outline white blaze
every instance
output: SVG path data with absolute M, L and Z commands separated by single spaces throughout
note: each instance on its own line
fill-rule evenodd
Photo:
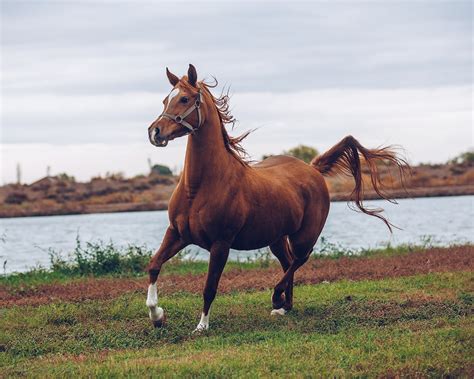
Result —
M 170 93 L 168 96 L 168 100 L 165 108 L 163 112 L 164 113 L 166 113 L 169 106 L 173 98 L 180 94 L 180 90 L 178 88 L 174 88 Z M 158 119 L 158 120 L 162 118 L 162 116 Z

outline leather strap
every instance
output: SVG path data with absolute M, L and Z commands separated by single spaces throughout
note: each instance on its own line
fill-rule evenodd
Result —
M 160 117 L 164 117 L 169 119 L 179 124 L 184 126 L 189 129 L 190 133 L 194 133 L 201 125 L 202 120 L 201 116 L 201 112 L 200 108 L 202 103 L 202 97 L 201 90 L 198 91 L 198 96 L 193 105 L 180 115 L 173 115 L 166 113 L 162 113 Z M 196 109 L 198 113 L 198 124 L 196 128 L 195 128 L 189 123 L 184 119 L 191 114 Z

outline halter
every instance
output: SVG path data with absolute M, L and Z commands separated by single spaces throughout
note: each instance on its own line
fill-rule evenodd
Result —
M 169 119 L 187 128 L 191 134 L 198 130 L 201 125 L 201 114 L 200 107 L 202 103 L 202 97 L 201 90 L 198 91 L 198 96 L 193 105 L 180 115 L 173 115 L 163 112 L 160 117 L 164 117 Z M 198 116 L 198 124 L 196 128 L 195 128 L 189 123 L 184 119 L 189 115 L 195 110 L 197 110 Z

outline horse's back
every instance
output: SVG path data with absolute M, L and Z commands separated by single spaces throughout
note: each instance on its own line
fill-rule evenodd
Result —
M 268 168 L 285 165 L 291 165 L 295 164 L 299 165 L 301 164 L 306 165 L 304 162 L 296 158 L 290 156 L 282 155 L 279 155 L 275 156 L 271 156 L 257 163 L 252 165 L 253 168 L 258 169 L 263 169 Z
M 252 167 L 259 176 L 264 177 L 271 181 L 276 182 L 289 181 L 290 186 L 300 187 L 307 184 L 313 189 L 323 191 L 327 188 L 324 179 L 318 170 L 312 166 L 294 157 L 282 155 L 272 156 L 256 164 L 252 165 Z

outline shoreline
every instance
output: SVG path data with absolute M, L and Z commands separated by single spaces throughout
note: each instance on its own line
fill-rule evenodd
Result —
M 168 210 L 168 200 L 163 200 L 152 203 L 125 203 L 113 204 L 81 205 L 74 207 L 70 206 L 58 207 L 47 212 L 42 211 L 36 212 L 19 212 L 15 214 L 4 215 L 0 210 L 0 219 L 34 217 L 59 216 L 71 215 L 92 214 L 134 212 Z M 412 188 L 405 190 L 396 190 L 388 192 L 391 198 L 395 200 L 401 199 L 461 196 L 470 196 L 474 195 L 474 185 L 467 185 L 463 186 L 449 186 L 422 188 Z M 330 193 L 331 198 L 331 202 L 343 202 L 350 201 L 350 194 L 341 192 Z M 382 200 L 375 192 L 371 191 L 364 194 L 364 200 Z

